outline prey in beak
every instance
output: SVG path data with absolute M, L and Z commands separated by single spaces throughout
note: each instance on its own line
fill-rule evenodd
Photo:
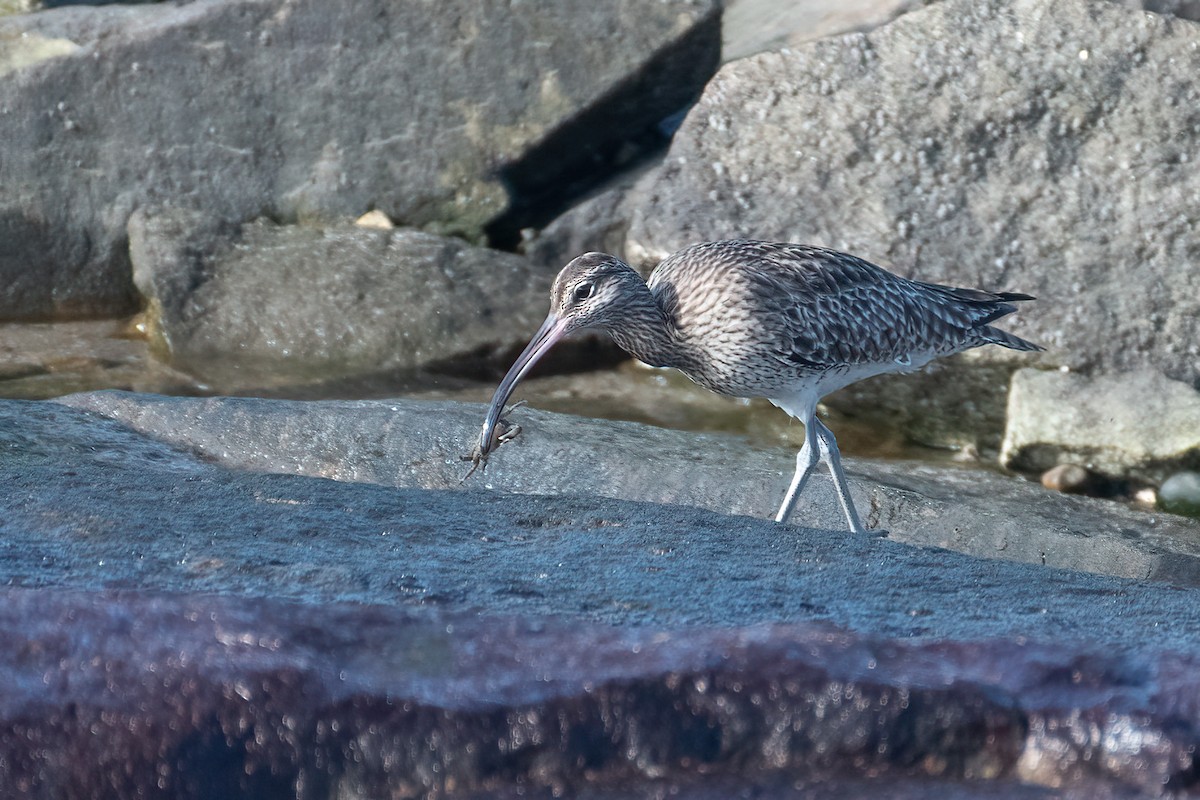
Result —
M 488 408 L 482 428 L 470 455 L 461 457 L 472 462 L 472 466 L 463 478 L 463 483 L 478 469 L 485 469 L 489 455 L 502 444 L 515 438 L 521 431 L 520 426 L 513 425 L 501 416 L 518 383 L 547 351 L 569 332 L 568 321 L 560 318 L 552 311 L 506 374 L 494 393 Z M 513 406 L 519 407 L 524 401 Z
M 635 271 L 616 257 L 600 253 L 589 253 L 572 260 L 557 276 L 551 289 L 551 307 L 547 317 L 501 381 L 492 398 L 481 429 L 470 455 L 462 457 L 472 462 L 472 467 L 463 480 L 479 469 L 485 468 L 489 455 L 502 444 L 515 438 L 521 429 L 502 419 L 502 414 L 518 383 L 553 346 L 572 332 L 586 328 L 614 332 L 621 322 L 626 321 L 632 303 L 634 308 L 645 307 L 658 312 L 646 284 Z M 634 351 L 618 338 L 618 344 L 637 355 Z

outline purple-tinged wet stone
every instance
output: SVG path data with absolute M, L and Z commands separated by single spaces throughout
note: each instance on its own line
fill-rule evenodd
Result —
M 0 598 L 0 792 L 0 797 L 176 797 L 199 798 L 502 796 L 622 792 L 713 797 L 707 784 L 765 788 L 762 796 L 803 797 L 826 782 L 847 779 L 861 787 L 842 796 L 921 796 L 900 788 L 945 786 L 949 797 L 966 797 L 977 783 L 995 797 L 1127 797 L 1196 790 L 1195 746 L 1200 738 L 1200 673 L 1194 658 L 1167 654 L 1130 656 L 1017 642 L 910 642 L 852 634 L 819 624 L 761 625 L 742 628 L 623 629 L 570 620 L 448 615 L 353 604 L 306 605 L 265 599 L 8 589 Z M 1033 783 L 1063 790 L 1043 793 Z

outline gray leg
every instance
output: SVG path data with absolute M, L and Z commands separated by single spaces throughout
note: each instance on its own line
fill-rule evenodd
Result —
M 813 468 L 817 464 L 819 459 L 818 442 L 815 428 L 811 422 L 805 425 L 805 438 L 804 443 L 797 456 L 796 464 L 796 470 L 789 488 L 775 519 L 777 523 L 784 522 L 788 519 L 793 511 L 799 496 Z
M 812 426 L 815 430 L 820 455 L 827 463 L 840 501 L 848 521 L 851 530 L 855 533 L 866 533 L 866 529 L 861 522 L 850 495 L 840 460 L 840 453 L 833 433 L 814 416 L 812 420 Z

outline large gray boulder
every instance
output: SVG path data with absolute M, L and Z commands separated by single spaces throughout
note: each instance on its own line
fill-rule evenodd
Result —
M 462 459 L 471 449 L 483 417 L 482 405 L 447 402 L 392 401 L 304 402 L 222 398 L 196 399 L 104 392 L 63 398 L 61 403 L 115 420 L 134 431 L 197 453 L 233 469 L 312 476 L 388 486 L 439 489 L 483 488 L 526 495 L 566 495 L 589 505 L 597 497 L 696 507 L 762 519 L 773 517 L 793 472 L 795 451 L 755 449 L 732 437 L 671 431 L 630 423 L 591 420 L 521 408 L 509 416 L 524 432 L 492 456 L 486 470 L 463 482 L 468 466 Z M 868 527 L 886 530 L 890 540 L 956 550 L 974 555 L 1189 585 L 1200 585 L 1200 526 L 1185 519 L 1134 511 L 1110 502 L 1049 492 L 1036 484 L 982 470 L 857 459 L 846 462 L 853 495 Z M 792 522 L 840 533 L 846 523 L 823 467 L 806 488 Z
M 470 246 L 461 240 L 405 229 L 380 230 L 352 225 L 282 226 L 262 221 L 232 227 L 204 214 L 174 210 L 151 215 L 138 210 L 130 217 L 130 249 L 135 283 L 150 305 L 144 319 L 148 334 L 171 364 L 226 392 L 260 389 L 464 362 L 493 363 L 528 339 L 546 313 L 552 275 L 519 256 Z
M 1087 0 L 946 0 L 866 34 L 832 38 L 728 64 L 715 77 L 677 135 L 655 184 L 636 207 L 627 245 L 631 256 L 649 262 L 695 240 L 741 236 L 811 242 L 847 249 L 910 276 L 945 283 L 1029 292 L 1039 299 L 1003 324 L 1050 349 L 1046 359 L 1078 370 L 1154 368 L 1175 380 L 1200 381 L 1200 346 L 1194 332 L 1200 306 L 1193 273 L 1200 251 L 1200 171 L 1192 164 L 1200 138 L 1193 111 L 1200 106 L 1200 25 Z
M 59 9 L 0 20 L 0 49 L 8 72 L 0 85 L 0 139 L 9 155 L 0 164 L 0 318 L 128 311 L 134 298 L 125 246 L 125 225 L 133 210 L 153 202 L 188 207 L 237 223 L 264 216 L 281 221 L 339 219 L 377 208 L 402 224 L 479 237 L 486 224 L 564 181 L 603 167 L 614 153 L 695 96 L 719 58 L 719 11 L 715 2 L 543 2 L 512 5 L 474 0 L 330 3 L 320 0 L 202 0 L 184 4 Z
M 1158 483 L 1177 470 L 1200 463 L 1200 393 L 1185 383 L 1172 381 L 1151 370 L 1130 374 L 1089 377 L 1059 371 L 1019 370 L 1013 377 L 1008 410 L 1008 422 L 1001 458 L 1009 468 L 1040 472 L 1062 463 L 1076 463 L 1105 476 L 1136 479 Z

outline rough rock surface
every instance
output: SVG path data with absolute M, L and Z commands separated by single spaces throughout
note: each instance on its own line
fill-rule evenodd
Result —
M 193 3 L 58 9 L 0 20 L 0 45 L 27 53 L 0 83 L 0 139 L 14 156 L 0 162 L 0 317 L 127 311 L 134 300 L 125 245 L 126 222 L 134 209 L 154 202 L 196 208 L 237 223 L 263 216 L 282 221 L 355 217 L 375 207 L 402 224 L 480 236 L 486 223 L 559 182 L 603 167 L 614 152 L 694 97 L 719 59 L 719 12 L 715 2 L 554 2 L 525 4 L 372 0 L 351 5 L 312 0 L 202 0 Z
M 1160 488 L 1157 498 L 1160 507 L 1170 512 L 1200 518 L 1200 472 L 1183 471 L 1175 473 L 1164 482 Z
M 1095 472 L 1112 477 L 1132 477 L 1157 484 L 1176 470 L 1200 467 L 1200 392 L 1186 384 L 1168 379 L 1151 370 L 1130 374 L 1089 377 L 1059 371 L 1019 370 L 1013 377 L 1008 410 L 1008 422 L 1001 458 L 1011 469 L 1042 471 L 1060 463 L 1080 463 Z
M 690 508 L 577 496 L 556 497 L 373 486 L 366 468 L 389 467 L 387 448 L 397 447 L 410 481 L 438 483 L 461 467 L 453 453 L 437 450 L 467 428 L 451 408 L 435 409 L 438 433 L 421 432 L 419 418 L 377 405 L 172 400 L 100 395 L 75 398 L 75 404 L 173 411 L 180 448 L 132 427 L 154 417 L 119 421 L 58 403 L 0 402 L 0 635 L 0 795 L 37 797 L 51 781 L 62 797 L 91 797 L 99 785 L 136 797 L 138 787 L 180 786 L 177 796 L 256 797 L 420 796 L 427 790 L 498 792 L 644 792 L 682 784 L 683 797 L 731 796 L 761 783 L 784 797 L 820 797 L 822 783 L 854 775 L 850 797 L 1141 797 L 1193 791 L 1200 716 L 1195 704 L 1200 646 L 1200 590 L 985 559 L 846 532 L 799 528 Z M 279 437 L 291 464 L 245 464 L 245 453 Z M 545 441 L 548 418 L 530 414 L 529 442 Z M 520 438 L 494 458 L 493 469 L 522 450 Z M 205 418 L 229 428 L 203 442 Z M 973 524 L 993 526 L 1001 513 L 986 509 Z M 643 454 L 662 443 L 644 429 Z M 387 430 L 375 411 L 401 418 Z M 293 424 L 254 409 L 286 411 Z M 635 449 L 614 429 L 611 444 Z M 270 473 L 281 466 L 315 475 Z
M 953 549 L 977 555 L 1188 585 L 1200 585 L 1200 527 L 1186 519 L 1142 513 L 1104 501 L 1058 495 L 1032 483 L 975 469 L 919 466 L 910 463 L 849 460 L 846 465 L 857 506 L 869 526 L 888 530 L 891 540 Z M 165 398 L 106 392 L 66 398 L 60 402 L 112 418 L 144 434 L 199 453 L 232 468 L 313 476 L 393 486 L 456 490 L 468 467 L 459 458 L 469 451 L 482 421 L 483 406 L 409 401 L 308 403 L 258 400 Z M 465 485 L 528 494 L 608 497 L 693 506 L 762 519 L 774 515 L 794 468 L 794 451 L 753 449 L 734 439 L 517 409 L 510 417 L 524 432 L 492 457 L 486 470 Z M 842 533 L 846 525 L 825 471 L 820 471 L 805 490 L 792 522 Z
M 767 54 L 728 64 L 714 78 L 676 136 L 654 188 L 635 211 L 628 244 L 630 254 L 651 260 L 695 240 L 741 236 L 813 242 L 845 249 L 924 280 L 1027 292 L 1040 298 L 1004 324 L 1050 349 L 1049 359 L 1075 368 L 1156 369 L 1179 381 L 1200 381 L 1200 344 L 1194 334 L 1200 303 L 1191 272 L 1200 257 L 1200 170 L 1195 168 L 1200 82 L 1200 30 L 1195 23 L 1084 0 L 948 0 L 905 15 L 872 33 L 819 40 L 786 53 Z
M 380 230 L 347 224 L 324 226 L 279 226 L 259 220 L 234 230 L 198 212 L 136 213 L 130 219 L 130 249 L 136 285 L 151 304 L 146 320 L 151 338 L 175 366 L 214 382 L 225 391 L 263 388 L 269 381 L 323 379 L 492 359 L 523 344 L 545 316 L 553 274 L 516 255 L 471 247 L 460 240 L 404 229 Z
M 1194 752 L 1200 725 L 1193 699 L 1200 688 L 1195 656 L 1070 650 L 1051 644 L 905 642 L 849 633 L 813 623 L 727 629 L 623 630 L 566 620 L 523 620 L 339 604 L 317 606 L 247 598 L 11 590 L 0 591 L 0 679 L 7 688 L 0 703 L 0 791 L 6 796 L 292 798 L 457 796 L 508 790 L 545 797 L 658 785 L 660 796 L 698 797 L 696 782 L 714 782 L 731 796 L 792 779 L 833 788 L 844 775 L 858 778 L 837 797 L 1127 797 L 1195 790 Z M 1070 794 L 1034 793 L 1031 784 L 1069 787 Z
M 622 257 L 628 225 L 628 214 L 624 205 L 629 187 L 617 186 L 606 190 L 581 202 L 556 219 L 524 246 L 524 253 L 537 264 L 549 268 L 560 269 L 576 256 L 589 252 L 606 252 Z

